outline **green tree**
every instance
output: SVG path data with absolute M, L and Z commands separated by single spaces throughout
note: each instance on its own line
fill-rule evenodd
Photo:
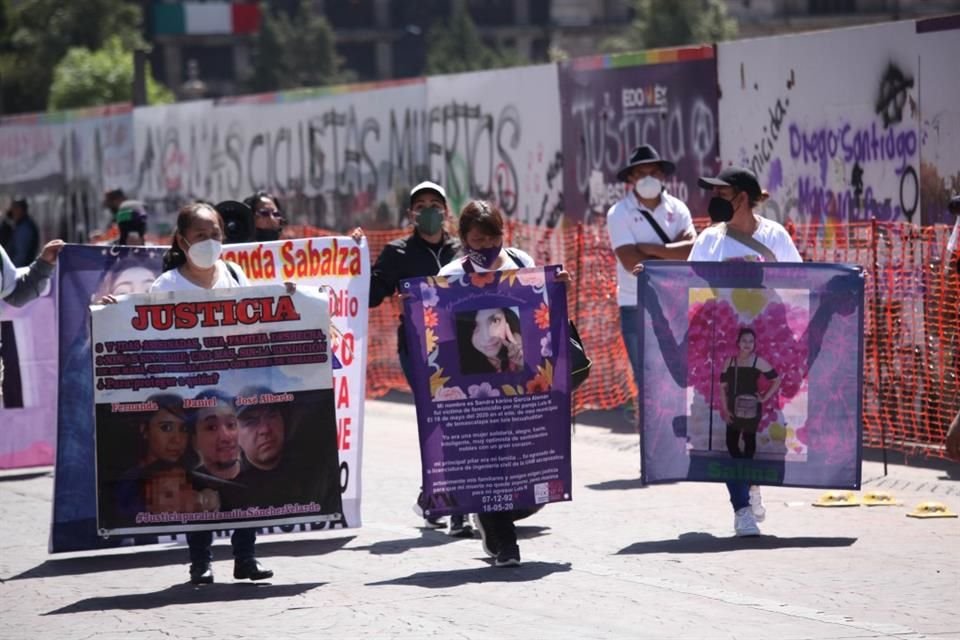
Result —
M 737 37 L 738 29 L 736 21 L 728 16 L 724 0 L 633 0 L 634 20 L 624 33 L 607 39 L 600 45 L 604 52 L 619 52 L 717 42 Z
M 50 110 L 61 110 L 88 107 L 120 102 L 131 102 L 134 72 L 133 53 L 118 36 L 112 36 L 106 42 L 103 48 L 93 51 L 83 47 L 71 48 L 54 70 L 48 105 Z M 174 97 L 169 90 L 154 79 L 147 64 L 146 75 L 148 104 L 173 103 Z
M 7 0 L 0 0 L 3 4 L 0 14 L 5 14 L 6 28 L 0 25 L 0 89 L 5 112 L 38 111 L 46 108 L 54 69 L 71 47 L 83 47 L 92 50 L 101 49 L 108 37 L 117 36 L 130 48 L 142 44 L 141 29 L 141 11 L 138 4 L 121 0 L 84 0 L 80 2 L 65 2 L 61 0 L 30 0 L 12 3 Z
M 315 13 L 311 0 L 302 0 L 294 18 L 284 12 L 272 13 L 264 6 L 260 30 L 256 39 L 253 55 L 253 71 L 246 83 L 250 91 L 265 92 L 315 86 L 322 86 L 351 81 L 354 77 L 352 73 L 342 70 L 342 60 L 336 53 L 334 32 L 326 18 Z
M 465 0 L 455 0 L 450 18 L 445 24 L 434 24 L 429 28 L 426 74 L 436 74 L 457 73 L 478 70 L 515 66 L 524 63 L 516 52 L 502 52 L 484 44 L 466 6 Z

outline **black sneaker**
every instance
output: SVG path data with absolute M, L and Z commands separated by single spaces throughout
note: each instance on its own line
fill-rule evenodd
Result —
M 450 526 L 447 534 L 452 537 L 463 538 L 473 538 L 473 529 L 470 523 L 466 520 L 465 516 L 458 514 L 450 516 Z
M 473 517 L 474 526 L 481 535 L 482 548 L 486 555 L 491 558 L 498 558 L 499 546 L 492 532 L 484 528 L 481 519 L 476 513 Z
M 266 568 L 255 558 L 247 558 L 249 559 L 235 560 L 234 567 L 234 579 L 249 579 L 255 581 L 268 579 L 274 576 L 273 571 Z
M 201 564 L 191 564 L 190 569 L 190 583 L 194 585 L 211 584 L 214 582 L 214 578 L 211 566 L 208 562 Z
M 520 566 L 521 562 L 519 548 L 516 546 L 501 549 L 496 557 L 495 564 L 496 567 L 513 567 Z

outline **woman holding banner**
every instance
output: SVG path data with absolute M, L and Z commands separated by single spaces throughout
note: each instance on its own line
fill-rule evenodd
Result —
M 714 224 L 698 236 L 688 260 L 713 262 L 736 261 L 767 262 L 803 262 L 792 239 L 783 226 L 754 212 L 766 198 L 755 174 L 747 168 L 727 167 L 715 177 L 701 177 L 698 183 L 702 188 L 711 190 L 713 196 L 708 205 L 708 212 Z M 759 488 L 742 481 L 732 481 L 727 483 L 730 500 L 735 513 L 734 528 L 736 536 L 760 536 L 758 523 L 763 521 L 766 514 Z M 747 347 L 741 340 L 745 334 L 741 331 L 738 341 L 741 356 Z M 772 396 L 779 389 L 777 384 L 771 386 L 763 400 Z M 736 386 L 736 382 L 727 380 L 728 390 Z M 762 371 L 772 370 L 768 362 Z M 728 430 L 728 446 L 732 436 Z M 735 434 L 739 438 L 740 428 Z
M 475 200 L 466 204 L 459 217 L 459 233 L 465 256 L 446 265 L 440 270 L 439 275 L 448 277 L 471 273 L 531 268 L 535 266 L 533 258 L 519 249 L 503 247 L 503 216 L 496 204 L 482 200 Z M 484 317 L 479 312 L 469 319 L 469 335 L 463 338 L 478 355 L 467 356 L 467 360 L 475 362 L 489 373 L 506 370 L 522 365 L 522 353 L 519 349 L 519 322 L 512 325 L 507 315 L 515 313 L 510 308 L 486 310 Z M 535 511 L 516 510 L 476 514 L 475 523 L 481 534 L 483 551 L 493 559 L 496 567 L 519 566 L 521 561 L 514 522 L 530 515 Z M 463 361 L 465 348 L 460 338 L 460 321 L 458 317 L 458 341 L 461 345 L 461 358 Z M 569 282 L 570 274 L 563 271 L 558 274 L 558 280 Z M 465 367 L 470 362 L 461 362 Z
M 220 214 L 209 205 L 196 203 L 184 206 L 179 212 L 174 236 L 171 245 L 164 258 L 164 271 L 153 284 L 150 291 L 181 291 L 195 289 L 228 289 L 250 286 L 245 274 L 239 266 L 220 259 L 224 226 Z M 262 580 L 273 577 L 273 572 L 263 567 L 255 557 L 256 528 L 234 529 L 231 539 L 234 558 L 234 578 L 239 579 Z M 212 531 L 193 531 L 187 533 L 191 564 L 189 581 L 193 584 L 208 584 L 214 581 L 211 565 Z

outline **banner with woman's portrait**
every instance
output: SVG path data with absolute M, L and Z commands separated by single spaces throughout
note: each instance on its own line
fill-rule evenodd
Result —
M 826 264 L 766 264 L 747 262 L 705 263 L 647 262 L 639 277 L 641 356 L 640 394 L 641 474 L 645 483 L 678 481 L 745 481 L 755 484 L 813 487 L 860 488 L 864 276 L 858 267 Z
M 98 533 L 103 536 L 207 530 L 248 526 L 273 526 L 340 520 L 341 511 L 337 433 L 334 406 L 328 296 L 312 287 L 299 287 L 292 294 L 279 285 L 240 289 L 148 294 L 92 308 L 93 377 L 95 388 L 97 507 Z
M 164 247 L 132 247 L 77 245 L 70 244 L 61 251 L 56 272 L 58 297 L 57 318 L 54 328 L 58 337 L 58 377 L 49 382 L 49 393 L 57 393 L 57 430 L 53 505 L 49 547 L 50 552 L 76 551 L 114 546 L 125 543 L 121 537 L 113 537 L 108 540 L 98 537 L 96 517 L 96 481 L 94 463 L 94 396 L 90 330 L 90 305 L 106 294 L 117 296 L 147 292 L 161 270 Z
M 402 282 L 408 344 L 411 348 L 414 386 L 421 448 L 424 510 L 427 516 L 519 510 L 571 499 L 569 330 L 564 283 L 555 280 L 559 267 L 541 268 L 410 279 Z

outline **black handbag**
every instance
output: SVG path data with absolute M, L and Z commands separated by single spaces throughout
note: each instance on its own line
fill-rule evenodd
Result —
M 577 329 L 573 321 L 569 321 L 570 363 L 572 390 L 577 389 L 588 377 L 592 366 L 592 362 L 585 352 L 585 348 Z

